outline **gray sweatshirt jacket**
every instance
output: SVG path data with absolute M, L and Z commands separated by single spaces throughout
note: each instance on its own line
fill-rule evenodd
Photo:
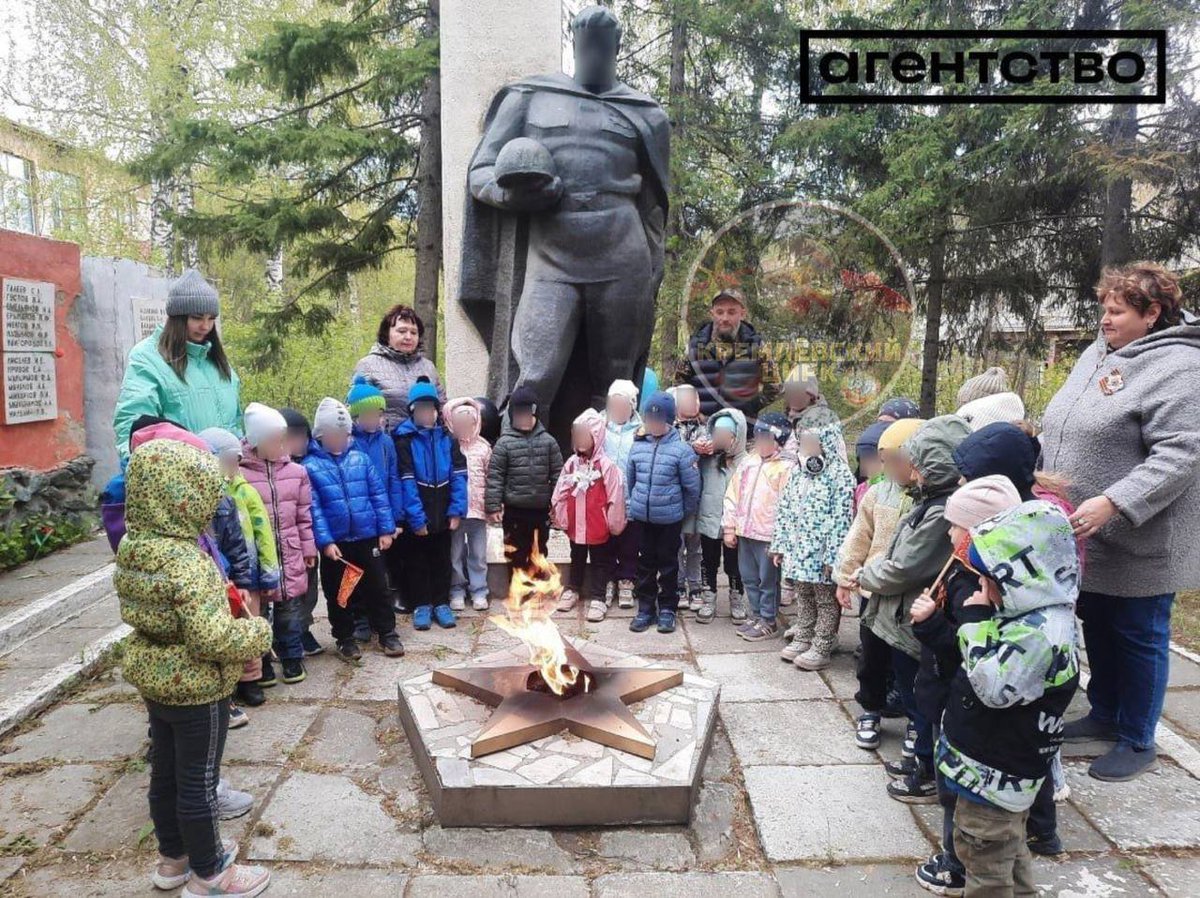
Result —
M 1076 505 L 1096 495 L 1106 495 L 1121 512 L 1088 541 L 1082 590 L 1128 597 L 1151 596 L 1200 586 L 1200 319 L 1185 312 L 1185 323 L 1149 334 L 1116 351 L 1109 351 L 1102 336 L 1084 351 L 1067 380 L 1044 411 L 1043 468 L 1070 477 L 1070 500 Z

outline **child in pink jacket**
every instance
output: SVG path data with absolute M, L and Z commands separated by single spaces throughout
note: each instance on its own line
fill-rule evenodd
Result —
M 463 611 L 468 590 L 474 611 L 487 611 L 489 603 L 487 576 L 487 524 L 484 500 L 487 472 L 492 452 L 490 444 L 481 435 L 482 405 L 473 398 L 464 397 L 449 400 L 443 408 L 444 421 L 457 441 L 468 467 L 468 513 L 451 537 L 451 573 L 450 606 L 453 611 Z
M 573 610 L 582 592 L 585 568 L 589 555 L 593 566 L 587 621 L 596 622 L 604 619 L 608 610 L 607 588 L 614 564 L 614 538 L 623 532 L 627 524 L 623 475 L 604 452 L 606 421 L 603 414 L 588 408 L 576 418 L 572 427 L 573 453 L 568 457 L 558 478 L 552 500 L 552 512 L 555 525 L 568 533 L 571 560 L 567 586 L 560 598 L 558 610 L 564 612 Z

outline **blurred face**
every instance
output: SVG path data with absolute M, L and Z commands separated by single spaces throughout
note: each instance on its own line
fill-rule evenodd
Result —
M 654 418 L 646 420 L 645 425 L 646 431 L 655 437 L 659 437 L 665 434 L 670 428 L 670 423 L 664 420 Z
M 396 351 L 407 353 L 415 351 L 419 343 L 419 331 L 415 322 L 403 319 L 397 318 L 393 323 L 389 331 L 389 346 Z
M 416 424 L 421 427 L 433 427 L 437 422 L 438 414 L 437 407 L 434 403 L 425 401 L 415 403 L 412 412 L 412 416 Z
M 714 449 L 718 451 L 727 452 L 733 450 L 735 439 L 735 432 L 722 428 L 717 428 L 712 433 L 712 437 Z
M 741 304 L 731 299 L 720 299 L 711 306 L 711 315 L 714 326 L 714 332 L 719 336 L 731 337 L 736 333 L 745 315 L 745 309 Z
M 755 433 L 754 442 L 755 449 L 761 457 L 766 458 L 774 455 L 778 450 L 778 444 L 773 435 L 769 433 Z
M 859 457 L 859 467 L 862 475 L 868 479 L 875 477 L 883 469 L 878 454 L 864 455 Z
M 801 455 L 806 456 L 823 456 L 823 448 L 818 437 L 814 434 L 810 432 L 805 432 L 800 435 L 799 440 L 799 446 Z
M 511 418 L 514 427 L 519 430 L 528 431 L 533 429 L 535 422 L 535 417 L 531 408 L 523 406 L 512 411 Z
M 239 474 L 239 466 L 241 458 L 240 453 L 234 452 L 225 452 L 218 456 L 218 462 L 222 475 L 227 479 L 231 479 Z
M 576 33 L 574 40 L 575 81 L 594 92 L 608 89 L 616 80 L 616 62 L 618 47 L 618 41 L 615 29 L 601 28 L 590 28 Z
M 460 440 L 465 440 L 470 437 L 474 429 L 474 425 L 473 416 L 466 409 L 461 409 L 452 416 L 451 425 L 452 432 L 456 439 Z
M 909 486 L 914 482 L 915 472 L 906 455 L 901 450 L 881 450 L 879 454 L 884 472 L 888 479 L 901 486 Z
M 955 524 L 951 524 L 949 528 L 948 535 L 950 541 L 953 545 L 957 546 L 962 537 L 969 532 L 967 529 Z
M 693 390 L 682 389 L 677 392 L 676 401 L 677 417 L 681 419 L 689 419 L 697 417 L 700 412 L 700 405 L 698 393 Z
M 211 315 L 189 315 L 187 321 L 187 336 L 190 343 L 204 343 L 215 327 L 217 316 Z
M 291 456 L 298 457 L 302 457 L 307 453 L 308 441 L 308 437 L 304 431 L 296 430 L 288 430 L 286 436 L 285 441 L 287 453 Z
M 1102 332 L 1109 346 L 1114 350 L 1122 348 L 1130 343 L 1147 335 L 1158 319 L 1161 310 L 1157 304 L 1152 304 L 1144 315 L 1127 303 L 1123 297 L 1109 295 L 1103 302 Z
M 814 398 L 805 387 L 798 385 L 790 385 L 785 388 L 785 392 L 788 410 L 797 412 L 803 411 L 813 404 Z
M 606 401 L 606 413 L 609 420 L 619 425 L 627 423 L 631 418 L 633 410 L 632 404 L 625 397 L 619 396 L 609 396 Z
M 256 450 L 259 457 L 270 460 L 274 460 L 279 458 L 284 454 L 286 446 L 286 432 L 280 432 L 282 433 L 272 434 L 262 440 Z M 307 442 L 303 443 L 306 447 Z
M 349 443 L 350 435 L 341 430 L 324 433 L 319 439 L 320 444 L 330 453 L 334 455 L 339 455 L 345 451 Z
M 594 450 L 594 440 L 590 431 L 586 425 L 578 424 L 572 425 L 572 445 L 575 452 L 585 455 L 589 455 Z
M 362 430 L 368 433 L 376 433 L 380 428 L 382 423 L 383 411 L 379 409 L 370 409 L 362 412 L 357 416 L 356 421 Z

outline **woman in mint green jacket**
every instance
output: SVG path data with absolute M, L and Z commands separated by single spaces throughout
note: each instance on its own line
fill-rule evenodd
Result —
M 142 415 L 169 419 L 195 434 L 209 427 L 219 427 L 241 435 L 240 383 L 226 356 L 215 326 L 220 311 L 216 290 L 196 270 L 189 270 L 171 286 L 166 303 L 167 321 L 132 349 L 114 414 L 114 427 L 119 455 L 124 459 L 129 453 L 128 441 L 132 424 Z

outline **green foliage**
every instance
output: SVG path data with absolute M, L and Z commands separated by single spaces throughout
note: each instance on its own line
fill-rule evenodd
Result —
M 95 520 L 46 515 L 28 517 L 0 529 L 0 570 L 6 570 L 90 538 L 95 528 Z

